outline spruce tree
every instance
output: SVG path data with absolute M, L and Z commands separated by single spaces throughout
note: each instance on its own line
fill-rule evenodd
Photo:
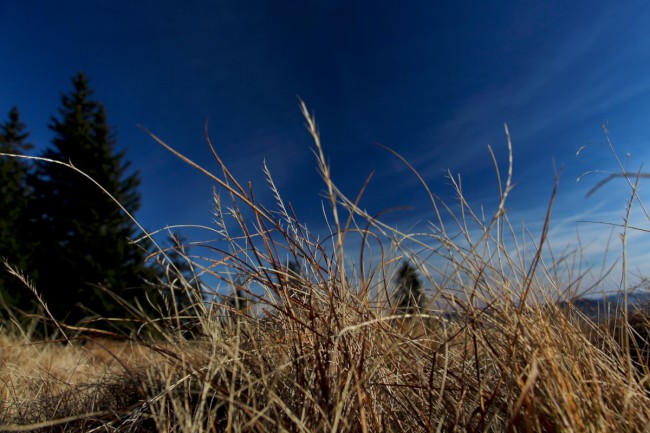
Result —
M 398 271 L 397 276 L 395 280 L 396 288 L 395 296 L 397 305 L 397 311 L 406 314 L 410 314 L 419 312 L 425 302 L 425 295 L 422 289 L 422 284 L 416 271 L 409 262 L 404 262 Z
M 66 166 L 38 161 L 30 181 L 34 194 L 31 210 L 33 226 L 33 241 L 37 249 L 33 259 L 35 282 L 55 318 L 74 324 L 86 316 L 96 314 L 100 316 L 122 316 L 123 312 L 107 290 L 130 302 L 137 296 L 144 297 L 144 279 L 154 279 L 154 272 L 144 264 L 145 252 L 129 242 L 138 233 L 137 227 L 111 198 L 85 177 Z M 116 152 L 115 140 L 107 123 L 105 109 L 101 103 L 91 98 L 93 93 L 84 74 L 80 73 L 73 78 L 73 92 L 62 95 L 58 116 L 53 116 L 49 126 L 55 135 L 51 145 L 42 155 L 47 158 L 72 164 L 95 180 L 132 215 L 140 207 L 140 197 L 137 189 L 140 182 L 139 173 L 128 170 L 130 163 L 125 162 L 125 152 Z
M 301 287 L 301 271 L 299 265 L 294 261 L 289 261 L 287 268 L 287 276 L 288 274 L 287 283 L 288 285 L 290 298 L 297 300 L 300 302 L 306 302 L 306 295 L 303 287 Z
M 5 156 L 0 159 L 0 259 L 4 259 L 13 267 L 23 271 L 28 262 L 29 252 L 29 244 L 22 239 L 26 229 L 26 212 L 29 192 L 27 188 L 26 181 L 30 165 L 23 159 Z M 10 110 L 7 121 L 0 123 L 0 153 L 21 155 L 32 149 L 33 145 L 26 141 L 29 135 L 24 124 L 20 119 L 18 109 L 15 107 Z M 27 308 L 30 297 L 25 286 L 6 271 L 4 265 L 0 261 L 0 296 L 7 304 L 22 308 Z

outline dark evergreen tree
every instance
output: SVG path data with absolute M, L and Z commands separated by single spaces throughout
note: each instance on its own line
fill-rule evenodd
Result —
M 404 262 L 398 271 L 397 276 L 395 280 L 396 288 L 395 294 L 397 311 L 406 314 L 418 313 L 425 303 L 425 295 L 422 289 L 422 284 L 415 268 L 408 262 Z
M 88 315 L 121 316 L 123 312 L 107 291 L 118 295 L 130 303 L 137 296 L 144 299 L 145 279 L 155 280 L 157 274 L 144 264 L 145 249 L 133 245 L 130 240 L 138 233 L 137 227 L 111 198 L 89 180 L 70 168 L 57 164 L 38 161 L 29 182 L 35 193 L 31 208 L 33 242 L 37 248 L 32 261 L 36 287 L 42 294 L 55 318 L 75 323 Z M 138 188 L 140 181 L 138 172 L 129 172 L 129 163 L 124 161 L 126 152 L 116 152 L 114 138 L 107 123 L 105 110 L 101 103 L 91 98 L 93 93 L 84 74 L 80 73 L 72 79 L 74 88 L 71 93 L 63 95 L 57 117 L 52 116 L 50 128 L 55 134 L 51 147 L 42 154 L 47 158 L 72 164 L 96 181 L 131 214 L 138 210 L 140 203 Z
M 287 273 L 288 275 L 287 282 L 289 289 L 289 293 L 291 298 L 304 302 L 306 301 L 305 297 L 305 293 L 301 286 L 301 271 L 299 265 L 294 261 L 289 261 L 287 268 Z
M 24 271 L 28 262 L 29 252 L 29 244 L 22 239 L 28 226 L 26 222 L 26 213 L 29 191 L 26 184 L 29 166 L 26 160 L 18 158 L 5 156 L 0 159 L 0 259 L 6 260 L 12 266 Z M 0 153 L 24 155 L 28 151 L 34 146 L 26 141 L 29 135 L 24 124 L 20 119 L 18 110 L 15 106 L 9 113 L 8 120 L 0 125 Z M 7 304 L 21 308 L 27 308 L 31 297 L 23 283 L 5 271 L 4 265 L 0 261 L 0 296 Z

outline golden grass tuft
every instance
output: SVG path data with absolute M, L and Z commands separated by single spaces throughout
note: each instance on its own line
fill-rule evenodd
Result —
M 195 283 L 179 273 L 180 289 L 198 302 L 184 309 L 174 305 L 160 306 L 161 318 L 141 318 L 141 332 L 120 342 L 107 340 L 41 342 L 0 334 L 0 431 L 319 432 L 636 432 L 650 429 L 647 358 L 648 316 L 632 315 L 604 327 L 553 301 L 573 295 L 560 289 L 583 277 L 575 274 L 562 281 L 543 258 L 553 195 L 543 231 L 532 254 L 527 254 L 508 221 L 505 203 L 512 185 L 512 157 L 503 182 L 495 159 L 500 202 L 489 219 L 473 212 L 464 198 L 460 181 L 451 178 L 460 199 L 457 213 L 430 195 L 435 218 L 429 234 L 403 233 L 366 214 L 356 201 L 343 196 L 332 181 L 313 117 L 301 106 L 316 146 L 315 156 L 326 186 L 331 236 L 323 241 L 311 234 L 282 199 L 267 169 L 268 182 L 277 202 L 273 211 L 256 202 L 250 189 L 239 184 L 215 152 L 223 173 L 216 176 L 154 139 L 217 183 L 214 196 L 216 227 L 206 228 L 222 240 L 218 248 L 206 243 L 213 255 L 190 259 L 198 277 L 220 280 L 226 288 L 238 290 L 250 301 L 245 309 L 219 295 L 204 305 Z M 425 278 L 430 302 L 419 314 L 397 315 L 390 295 L 397 267 L 407 257 Z M 345 249 L 357 238 L 361 245 L 359 263 L 353 264 Z M 299 276 L 288 269 L 289 260 L 300 265 Z

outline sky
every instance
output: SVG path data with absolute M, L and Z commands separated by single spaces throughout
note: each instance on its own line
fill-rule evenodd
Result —
M 359 205 L 371 214 L 399 207 L 383 219 L 400 230 L 424 226 L 436 218 L 424 188 L 406 165 L 378 144 L 388 146 L 406 159 L 420 173 L 433 193 L 452 205 L 456 197 L 446 173 L 461 176 L 464 194 L 475 208 L 493 212 L 500 193 L 488 144 L 505 176 L 509 154 L 503 125 L 507 123 L 513 146 L 513 189 L 507 207 L 514 227 L 527 226 L 533 239 L 538 239 L 557 172 L 560 178 L 550 232 L 550 245 L 560 252 L 579 242 L 589 265 L 599 266 L 604 249 L 620 259 L 620 240 L 611 225 L 583 221 L 621 224 L 631 188 L 616 178 L 587 198 L 586 193 L 611 172 L 620 171 L 601 125 L 606 122 L 614 148 L 627 170 L 640 171 L 650 155 L 650 4 L 643 1 L 462 1 L 452 2 L 336 1 L 117 1 L 37 0 L 26 2 L 0 0 L 0 117 L 16 105 L 30 131 L 36 154 L 48 146 L 52 137 L 47 125 L 59 106 L 61 94 L 71 91 L 71 78 L 81 70 L 88 76 L 96 98 L 104 104 L 118 144 L 141 175 L 142 208 L 136 216 L 149 231 L 177 224 L 212 225 L 212 182 L 163 149 L 144 131 L 143 127 L 206 168 L 219 172 L 204 138 L 205 122 L 217 151 L 242 184 L 251 181 L 259 201 L 272 208 L 274 200 L 261 171 L 265 161 L 283 197 L 293 205 L 299 218 L 318 234 L 327 231 L 322 209 L 323 184 L 316 169 L 312 142 L 299 109 L 299 97 L 315 115 L 336 185 L 354 199 L 371 171 L 375 174 Z M 628 243 L 629 269 L 641 274 L 650 257 L 646 249 L 648 233 L 633 230 Z M 635 226 L 649 228 L 648 219 L 636 204 L 630 217 Z M 646 181 L 642 180 L 639 195 L 643 200 Z

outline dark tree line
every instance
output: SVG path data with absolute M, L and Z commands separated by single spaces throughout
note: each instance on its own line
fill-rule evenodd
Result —
M 56 319 L 75 325 L 87 317 L 124 317 L 124 308 L 113 294 L 131 304 L 137 298 L 145 306 L 145 294 L 156 300 L 150 284 L 161 280 L 161 271 L 152 264 L 144 263 L 149 245 L 135 245 L 130 241 L 140 234 L 137 226 L 110 197 L 89 180 L 69 167 L 40 160 L 36 161 L 2 156 L 0 160 L 0 257 L 29 277 Z M 49 125 L 53 138 L 50 145 L 39 156 L 71 164 L 91 177 L 132 215 L 140 208 L 139 173 L 131 169 L 124 152 L 117 152 L 115 138 L 111 131 L 103 105 L 92 97 L 93 93 L 84 74 L 80 73 L 72 79 L 73 90 L 61 96 L 61 104 Z M 3 153 L 24 154 L 31 149 L 25 125 L 21 122 L 18 111 L 14 107 L 4 123 L 0 124 L 0 148 Z M 14 276 L 0 269 L 0 295 L 6 304 L 27 312 L 34 311 L 38 306 L 35 296 Z
M 28 225 L 25 217 L 29 204 L 30 199 L 27 181 L 29 166 L 26 161 L 16 158 L 3 158 L 0 162 L 0 258 L 6 258 L 16 267 L 23 269 L 27 267 L 31 253 L 31 248 L 22 235 L 28 231 Z M 27 141 L 29 135 L 26 131 L 26 125 L 20 121 L 18 109 L 14 107 L 9 113 L 8 119 L 0 125 L 0 153 L 22 154 L 32 149 L 33 145 Z M 22 288 L 23 284 L 3 270 L 4 264 L 0 263 L 0 296 L 5 304 L 23 306 L 27 305 L 27 295 Z
M 73 90 L 61 96 L 61 104 L 49 124 L 53 139 L 40 155 L 45 158 L 71 164 L 99 184 L 104 192 L 88 178 L 67 166 L 46 161 L 0 156 L 0 265 L 0 319 L 10 311 L 35 312 L 41 307 L 36 296 L 23 281 L 5 269 L 4 262 L 24 275 L 44 301 L 53 317 L 68 324 L 88 324 L 84 318 L 122 318 L 131 305 L 151 306 L 151 312 L 166 313 L 160 306 L 172 303 L 176 311 L 191 316 L 192 306 L 201 295 L 200 282 L 186 259 L 187 255 L 181 238 L 172 235 L 167 257 L 173 266 L 154 261 L 146 262 L 151 246 L 145 242 L 135 246 L 131 240 L 140 236 L 137 226 L 124 211 L 132 215 L 140 208 L 140 174 L 131 168 L 124 151 L 117 151 L 115 137 L 111 131 L 103 105 L 95 99 L 85 74 L 81 73 L 72 78 Z M 398 311 L 406 313 L 418 312 L 422 307 L 425 299 L 417 271 L 406 261 L 397 273 L 395 294 Z M 22 155 L 32 149 L 26 125 L 21 121 L 18 109 L 13 107 L 5 121 L 0 122 L 0 153 Z M 301 288 L 299 267 L 292 261 L 288 266 L 287 284 L 290 298 L 304 303 L 306 295 Z M 248 302 L 241 284 L 236 284 L 233 307 L 245 310 Z M 181 284 L 188 282 L 199 296 L 193 299 Z

